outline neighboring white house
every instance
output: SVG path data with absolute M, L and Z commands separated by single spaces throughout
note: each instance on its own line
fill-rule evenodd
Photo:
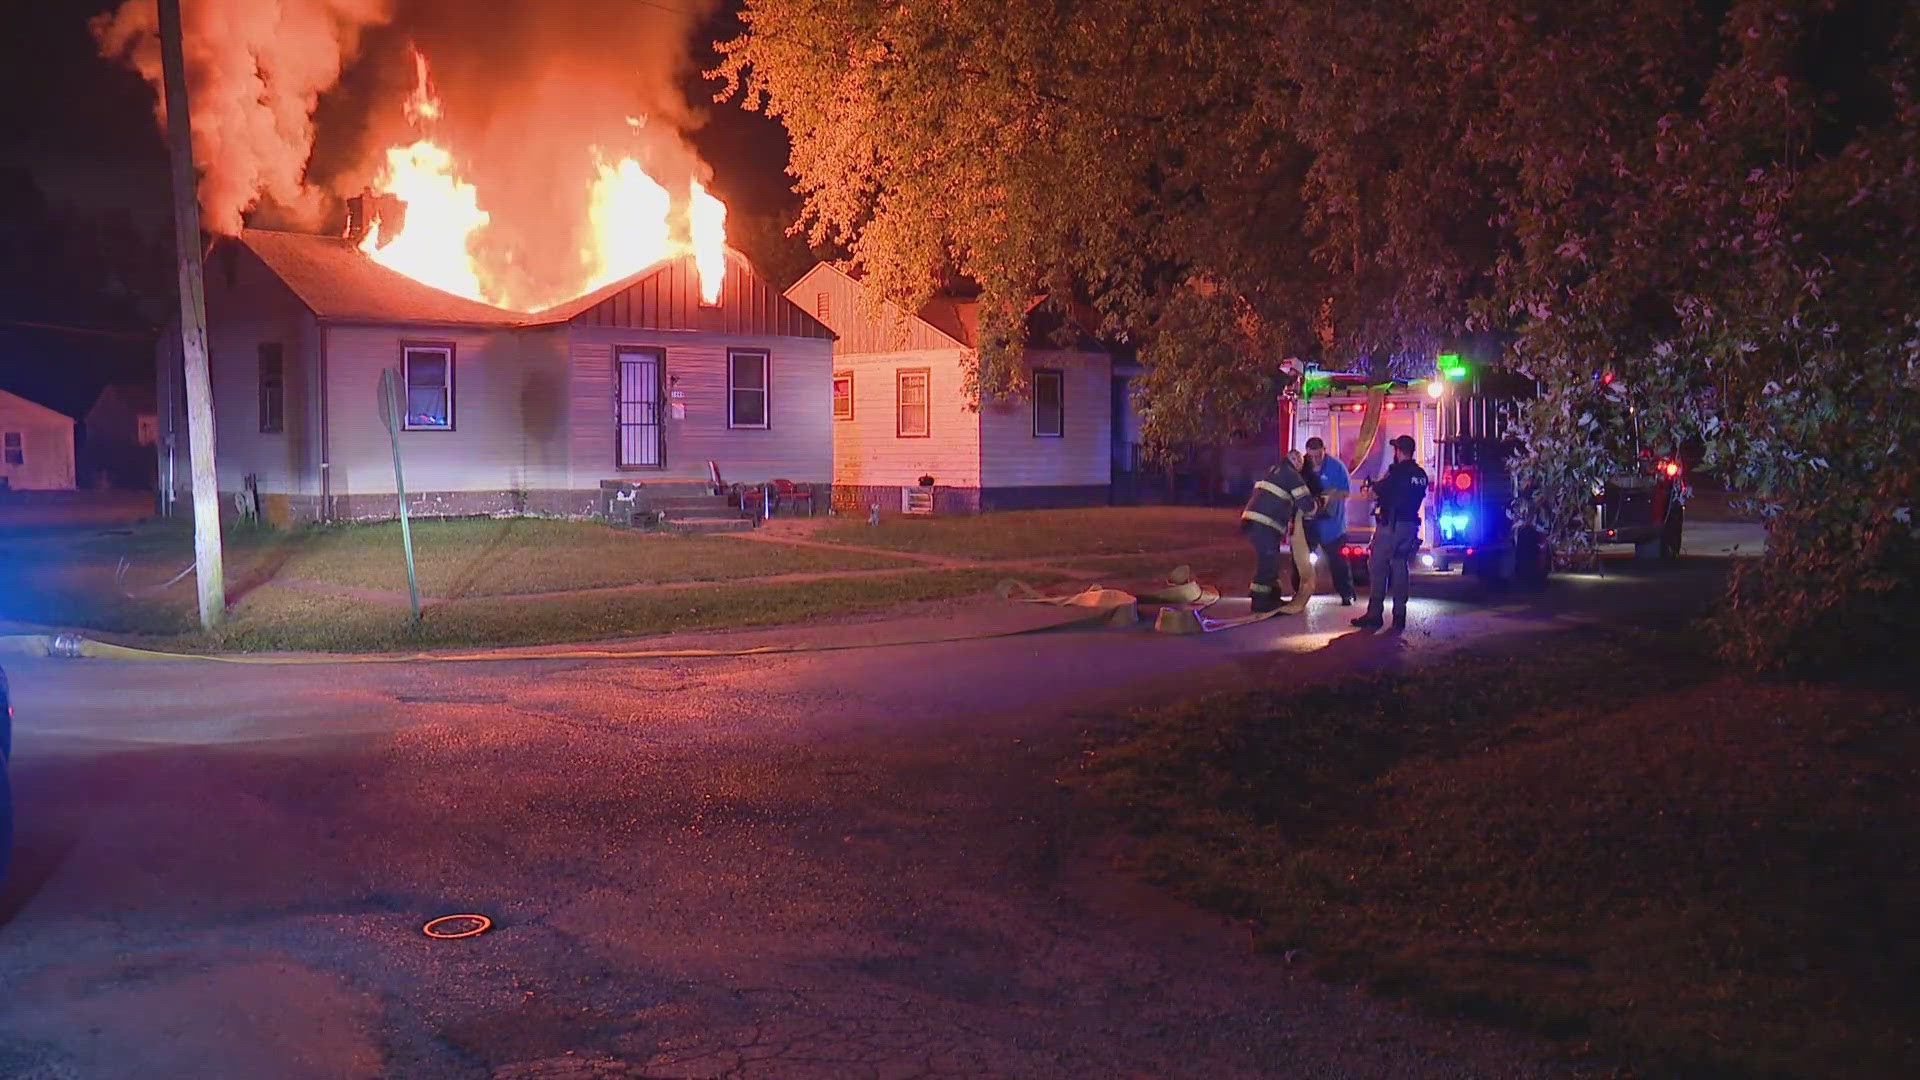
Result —
M 75 421 L 63 414 L 8 392 L 0 391 L 0 490 L 25 491 L 70 490 L 75 489 Z
M 935 508 L 942 512 L 1107 504 L 1113 479 L 1115 394 L 1112 357 L 1083 336 L 1073 349 L 1064 349 L 1034 325 L 1024 352 L 1031 392 L 1026 399 L 971 405 L 964 391 L 965 372 L 977 345 L 977 305 L 971 301 L 939 297 L 911 316 L 893 304 L 872 302 L 863 286 L 837 268 L 821 262 L 787 290 L 787 297 L 833 331 L 834 500 L 843 511 L 877 505 L 889 512 L 901 509 L 904 489 L 918 487 L 923 477 L 933 478 Z
M 763 282 L 744 258 L 730 251 L 720 302 L 703 304 L 691 256 L 666 260 L 577 300 L 534 315 L 510 312 L 441 292 L 373 262 L 343 238 L 249 230 L 216 246 L 207 263 L 206 292 L 220 490 L 225 501 L 251 484 L 271 521 L 354 520 L 397 515 L 392 449 L 376 396 L 383 369 L 402 379 L 406 408 L 399 438 L 410 511 L 443 515 L 526 512 L 578 514 L 595 510 L 602 480 L 705 481 L 712 461 L 728 481 L 753 483 L 778 478 L 824 485 L 832 479 L 831 332 Z M 160 366 L 162 492 L 184 500 L 191 486 L 176 334 L 166 336 Z

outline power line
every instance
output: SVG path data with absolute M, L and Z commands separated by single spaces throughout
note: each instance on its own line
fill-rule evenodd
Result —
M 149 341 L 154 335 L 128 331 L 119 331 L 89 328 L 21 320 L 0 319 L 0 327 L 44 330 L 83 335 L 89 335 L 135 341 Z

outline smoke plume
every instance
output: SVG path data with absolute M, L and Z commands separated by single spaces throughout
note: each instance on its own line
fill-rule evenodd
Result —
M 186 38 L 203 211 L 212 229 L 236 231 L 249 209 L 272 205 L 337 214 L 338 200 L 375 181 L 386 150 L 426 136 L 449 150 L 491 218 L 474 251 L 513 306 L 524 309 L 566 298 L 587 282 L 588 193 L 600 161 L 634 157 L 674 195 L 676 226 L 684 223 L 686 185 L 708 173 L 683 136 L 702 121 L 687 99 L 688 41 L 715 0 L 502 0 L 484 5 L 469 0 L 185 0 Z M 132 0 L 94 27 L 104 52 L 127 57 L 158 87 L 159 71 L 153 0 Z M 427 130 L 415 125 L 402 106 L 414 88 L 413 49 L 427 58 L 442 108 Z
M 343 68 L 357 55 L 362 31 L 389 18 L 389 0 L 189 0 L 182 4 L 183 41 L 193 119 L 193 152 L 201 173 L 198 194 L 204 222 L 211 231 L 231 234 L 241 229 L 244 213 L 265 200 L 317 224 L 325 200 L 305 184 L 305 169 L 316 138 L 312 118 L 319 96 L 339 81 Z M 127 61 L 155 87 L 160 121 L 166 123 L 156 0 L 128 0 L 116 12 L 96 18 L 92 29 L 104 55 Z

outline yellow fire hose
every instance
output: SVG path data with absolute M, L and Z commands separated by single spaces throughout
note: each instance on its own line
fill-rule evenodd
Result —
M 1045 596 L 1019 580 L 1000 581 L 995 591 L 1003 599 L 1083 610 L 1085 614 L 1041 626 L 870 642 L 802 643 L 732 648 L 577 649 L 540 651 L 523 647 L 464 653 L 362 654 L 287 654 L 271 655 L 174 653 L 97 641 L 75 634 L 34 634 L 0 635 L 0 654 L 75 659 L 81 658 L 132 661 L 199 661 L 232 664 L 271 665 L 376 664 L 423 662 L 491 662 L 537 660 L 631 660 L 733 658 L 831 652 L 977 641 L 1102 625 L 1127 627 L 1139 621 L 1139 605 L 1142 601 L 1162 608 L 1155 627 L 1163 632 L 1188 633 L 1240 624 L 1252 619 L 1167 616 L 1169 612 L 1201 612 L 1222 600 L 1219 589 L 1193 581 L 1190 568 L 1182 565 L 1169 574 L 1165 588 L 1137 593 L 1094 585 L 1067 596 Z M 1305 605 L 1304 589 L 1280 611 L 1292 613 Z M 1296 561 L 1305 562 L 1299 535 L 1293 537 Z
M 1387 393 L 1385 387 L 1373 387 L 1368 390 L 1361 431 L 1356 438 L 1345 464 L 1350 473 L 1358 471 L 1362 463 L 1372 454 L 1380 433 Z

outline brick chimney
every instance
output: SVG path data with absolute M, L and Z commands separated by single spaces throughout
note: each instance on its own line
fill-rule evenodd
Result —
M 379 229 L 379 246 L 383 247 L 401 233 L 405 224 L 407 204 L 396 196 L 386 193 L 375 193 L 369 186 L 361 194 L 347 198 L 347 219 L 344 237 L 357 247 L 377 223 Z

